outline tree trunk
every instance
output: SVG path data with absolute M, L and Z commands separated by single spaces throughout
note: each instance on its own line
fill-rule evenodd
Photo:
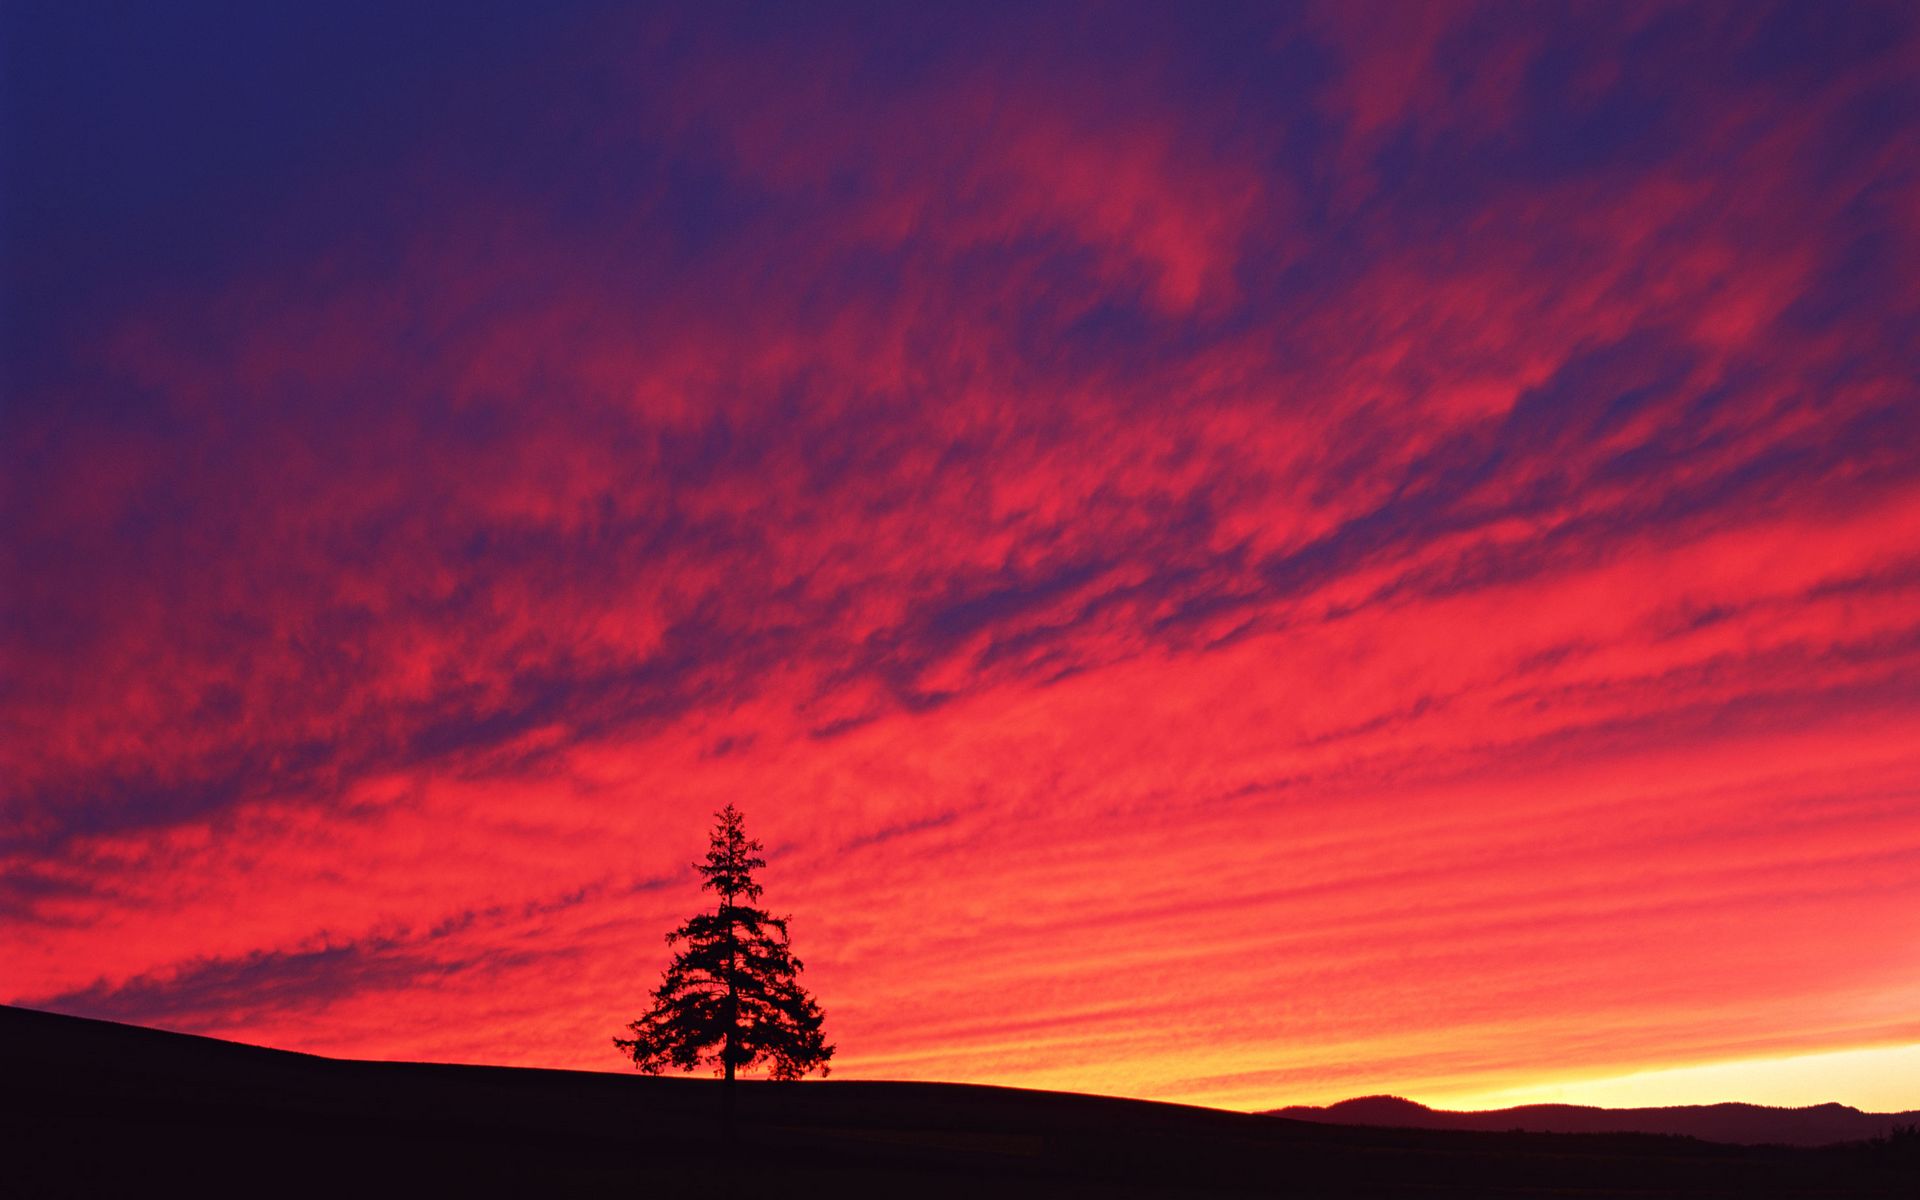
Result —
M 723 1053 L 724 1078 L 731 1085 L 735 1074 L 735 1055 L 738 1020 L 738 1002 L 736 982 L 739 971 L 739 947 L 731 912 L 732 892 L 724 893 L 721 911 L 728 938 L 727 995 L 727 1025 Z
M 739 950 L 731 914 L 732 893 L 724 893 L 722 909 L 725 920 L 729 945 L 727 988 L 727 1027 L 723 1053 L 723 1094 L 722 1147 L 724 1178 L 724 1196 L 730 1200 L 737 1196 L 736 1081 L 735 1053 L 738 1019 L 738 999 L 736 989 Z

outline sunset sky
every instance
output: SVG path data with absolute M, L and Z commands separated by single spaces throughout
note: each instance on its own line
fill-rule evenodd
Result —
M 691 865 L 729 800 L 766 845 L 765 903 L 791 923 L 842 1077 L 977 1081 L 1259 1108 L 1389 1091 L 1430 1103 L 1755 1101 L 1920 1109 L 1920 9 L 1911 4 L 1459 5 L 770 5 L 8 4 L 4 18 L 0 427 L 0 1001 L 334 1055 L 623 1070 L 610 1039 L 646 1006 L 673 926 L 705 902 Z

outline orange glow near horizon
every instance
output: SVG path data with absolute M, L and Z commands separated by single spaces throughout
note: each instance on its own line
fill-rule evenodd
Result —
M 1912 1099 L 1910 1081 L 1920 1073 L 1920 1044 L 1903 1045 L 1678 1066 L 1620 1076 L 1539 1083 L 1501 1091 L 1451 1095 L 1429 1106 L 1459 1110 L 1486 1110 L 1548 1103 L 1617 1108 L 1715 1104 L 1735 1095 L 1750 1103 L 1783 1108 L 1807 1107 L 1836 1102 L 1867 1112 L 1910 1112 Z
M 715 809 L 740 804 L 835 1044 L 834 1077 L 962 1080 L 1260 1109 L 1391 1092 L 1440 1107 L 1743 1100 L 1920 1110 L 1920 182 L 1920 35 L 1910 12 L 1504 14 L 1440 4 L 1413 25 L 1337 4 L 1204 26 L 1126 10 L 736 28 L 721 17 L 577 15 L 548 27 L 422 37 L 420 69 L 369 63 L 365 97 L 294 95 L 334 73 L 264 28 L 259 76 L 179 51 L 264 114 L 250 133 L 132 75 L 125 110 L 178 103 L 197 142 L 118 181 L 74 128 L 40 133 L 16 288 L 43 298 L 10 327 L 0 482 L 6 532 L 0 632 L 0 1000 L 331 1055 L 620 1070 L 610 1039 L 641 1009 L 669 954 L 661 936 L 703 901 L 692 869 Z

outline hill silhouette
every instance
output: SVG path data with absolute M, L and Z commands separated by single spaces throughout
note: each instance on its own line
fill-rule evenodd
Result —
M 17 1008 L 0 1007 L 0 1074 L 13 1110 L 6 1178 L 17 1195 L 100 1195 L 186 1189 L 194 1194 L 316 1194 L 720 1195 L 717 1177 L 733 1171 L 738 1194 L 970 1196 L 1521 1196 L 1644 1197 L 1657 1195 L 1912 1196 L 1920 1175 L 1906 1142 L 1821 1148 L 1745 1147 L 1635 1134 L 1544 1134 L 1361 1128 L 1115 1098 L 953 1084 L 842 1081 L 741 1084 L 740 1129 L 732 1156 L 720 1157 L 718 1081 L 623 1074 L 330 1059 Z
M 1269 1111 L 1270 1115 L 1331 1124 L 1376 1127 L 1564 1133 L 1638 1133 L 1676 1135 L 1732 1144 L 1814 1146 L 1887 1137 L 1898 1127 L 1920 1124 L 1920 1112 L 1870 1113 L 1835 1103 L 1799 1108 L 1779 1108 L 1742 1103 L 1617 1109 L 1561 1104 L 1528 1105 L 1498 1110 L 1461 1112 L 1435 1109 L 1395 1096 L 1368 1096 L 1321 1107 L 1293 1106 Z

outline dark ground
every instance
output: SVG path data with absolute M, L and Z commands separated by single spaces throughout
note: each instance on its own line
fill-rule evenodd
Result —
M 843 1195 L 920 1197 L 1185 1196 L 1421 1197 L 1920 1196 L 1920 1171 L 1909 1142 L 1805 1149 L 1731 1146 L 1661 1135 L 1500 1133 L 1346 1127 L 1113 1098 L 946 1084 L 863 1082 L 742 1083 L 738 1137 L 731 1153 L 722 1149 L 718 1082 L 618 1074 L 332 1060 L 0 1006 L 0 1084 L 6 1103 L 0 1195 L 238 1194 L 723 1196 Z

